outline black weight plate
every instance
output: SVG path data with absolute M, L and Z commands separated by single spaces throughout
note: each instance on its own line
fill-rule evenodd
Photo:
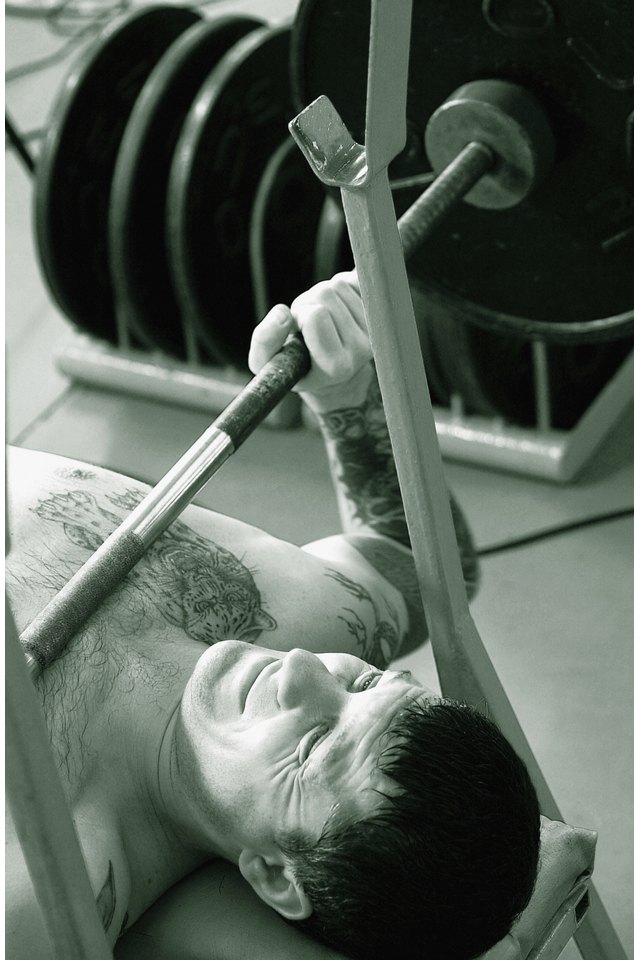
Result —
M 168 198 L 168 231 L 172 278 L 184 320 L 192 324 L 213 361 L 246 367 L 246 357 L 255 320 L 248 251 L 251 210 L 259 179 L 272 153 L 287 134 L 287 123 L 292 117 L 288 68 L 289 26 L 257 30 L 238 42 L 219 64 L 197 95 L 179 138 L 170 175 Z
M 178 35 L 200 19 L 200 15 L 185 7 L 154 6 L 113 22 L 83 54 L 68 76 L 53 109 L 38 164 L 35 191 L 35 220 L 37 246 L 45 278 L 55 299 L 65 314 L 80 327 L 99 337 L 115 342 L 117 338 L 107 247 L 109 196 L 114 167 L 123 132 L 137 96 L 149 74 L 161 56 Z
M 474 373 L 476 360 L 469 353 L 469 337 L 460 335 L 460 328 L 452 318 L 448 305 L 435 302 L 419 280 L 410 279 L 410 288 L 430 395 L 433 403 L 445 407 L 450 405 L 453 394 L 457 394 L 462 401 L 465 411 L 495 416 L 495 406 L 483 390 Z M 446 350 L 451 345 L 452 351 Z
M 481 308 L 539 320 L 586 320 L 620 313 L 632 307 L 631 229 L 631 170 L 628 154 L 629 117 L 632 110 L 630 4 L 624 0 L 584 4 L 581 0 L 534 0 L 529 4 L 511 4 L 493 0 L 452 4 L 444 0 L 419 0 L 414 4 L 407 108 L 408 136 L 406 148 L 391 166 L 391 180 L 424 172 L 429 166 L 422 143 L 427 117 L 458 87 L 471 80 L 494 77 L 515 81 L 534 93 L 547 111 L 558 146 L 554 169 L 535 194 L 513 210 L 487 211 L 460 204 L 409 262 L 409 274 L 437 287 L 438 295 L 465 300 L 465 309 Z M 292 44 L 292 70 L 297 110 L 323 92 L 332 99 L 356 139 L 364 136 L 369 4 L 349 4 L 341 0 L 303 0 L 295 23 Z M 474 330 L 469 352 L 477 363 L 467 372 L 478 390 L 493 398 L 496 385 L 487 375 L 495 362 L 484 357 L 484 348 L 499 352 L 501 339 Z M 619 348 L 602 344 L 594 353 L 607 369 Z M 587 382 L 574 383 L 583 408 L 594 393 Z M 570 357 L 572 348 L 562 348 L 552 354 Z M 515 376 L 507 391 L 522 389 Z M 565 373 L 580 366 L 567 359 Z M 516 418 L 527 416 L 515 401 Z
M 450 298 L 445 292 L 438 292 L 433 282 L 427 286 L 415 278 L 411 281 L 412 293 L 420 291 L 422 305 L 420 309 L 426 323 L 433 362 L 439 367 L 444 382 L 448 384 L 447 403 L 452 393 L 458 393 L 467 412 L 489 416 L 496 415 L 523 426 L 535 426 L 536 412 L 532 343 L 517 338 L 504 336 L 480 329 L 468 323 L 466 308 Z M 553 427 L 557 429 L 571 429 L 630 352 L 630 344 L 626 339 L 608 343 L 565 345 L 548 344 L 546 348 L 549 377 L 549 393 Z
M 178 304 L 171 284 L 166 243 L 166 196 L 173 153 L 184 121 L 199 89 L 220 60 L 243 36 L 262 25 L 260 20 L 239 16 L 222 16 L 192 26 L 173 43 L 149 76 L 136 102 L 123 136 L 115 168 L 111 193 L 109 223 L 109 252 L 116 307 L 143 345 L 182 358 L 186 355 L 185 338 Z
M 448 0 L 415 0 L 407 108 L 408 145 L 393 165 L 392 178 L 416 174 L 429 168 L 422 141 L 427 119 L 452 91 L 467 81 L 493 76 L 517 82 L 535 94 L 547 112 L 557 143 L 557 162 L 548 179 L 530 199 L 509 211 L 487 211 L 460 204 L 434 238 L 412 261 L 412 268 L 468 299 L 503 312 L 559 322 L 621 313 L 631 307 L 631 265 L 622 233 L 631 227 L 631 169 L 627 155 L 628 118 L 632 110 L 631 7 L 627 0 L 553 0 L 533 0 L 529 5 L 469 0 L 452 5 Z M 355 136 L 363 137 L 367 58 L 369 4 L 330 0 L 303 0 L 295 23 L 292 43 L 293 79 L 299 109 L 323 92 L 332 99 Z M 524 21 L 518 32 L 519 9 Z
M 353 257 L 351 249 L 343 210 L 340 201 L 331 195 L 327 195 L 322 208 L 316 234 L 314 262 L 314 283 L 330 278 L 338 271 L 353 269 Z
M 604 387 L 630 351 L 628 339 L 615 342 L 569 346 L 547 345 L 551 423 L 552 428 L 567 430 L 573 428 L 590 403 Z M 473 368 L 480 382 L 491 386 L 491 400 L 505 418 L 524 426 L 535 426 L 536 420 L 532 344 L 472 328 L 468 330 L 467 347 L 473 358 Z M 449 357 L 452 365 L 458 362 L 454 357 Z
M 261 320 L 268 310 L 276 303 L 290 304 L 298 295 L 309 288 L 314 282 L 315 243 L 319 219 L 325 199 L 324 189 L 295 142 L 288 135 L 286 140 L 278 147 L 267 164 L 256 191 L 250 222 L 250 254 L 257 323 Z

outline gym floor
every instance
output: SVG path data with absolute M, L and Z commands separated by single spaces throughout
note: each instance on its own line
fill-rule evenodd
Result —
M 482 562 L 483 581 L 471 610 L 480 634 L 567 822 L 599 831 L 595 883 L 630 957 L 632 950 L 632 522 L 630 517 L 586 526 L 488 556 Z M 211 421 L 207 414 L 70 383 L 56 368 L 56 355 L 74 333 L 53 304 L 40 274 L 32 234 L 32 186 L 29 175 L 13 152 L 6 150 L 6 345 L 7 391 L 6 436 L 8 443 L 77 458 L 155 483 Z M 444 463 L 449 483 L 463 506 L 480 548 L 632 506 L 632 415 L 630 409 L 578 478 L 566 487 L 451 462 Z M 339 523 L 321 438 L 304 428 L 280 431 L 262 427 L 199 496 L 197 502 L 261 527 L 296 544 L 337 532 Z M 43 129 L 53 96 L 79 46 L 37 72 L 11 77 L 6 88 L 7 111 L 21 132 Z M 6 21 L 6 69 L 10 71 L 56 52 L 66 40 L 50 32 L 41 20 L 9 17 Z M 278 23 L 295 9 L 295 0 L 224 0 L 208 8 L 258 13 Z M 429 647 L 408 654 L 402 661 L 430 686 L 438 683 Z M 579 955 L 572 943 L 562 956 L 569 960 Z

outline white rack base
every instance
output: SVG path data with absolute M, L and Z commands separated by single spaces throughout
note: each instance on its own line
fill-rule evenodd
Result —
M 60 371 L 74 381 L 122 393 L 217 414 L 223 411 L 252 377 L 249 371 L 245 373 L 233 367 L 209 367 L 178 361 L 164 355 L 116 347 L 78 333 L 56 356 L 56 365 Z M 301 400 L 293 393 L 285 397 L 265 420 L 265 425 L 275 428 L 288 428 L 301 424 Z
M 631 353 L 572 430 L 564 431 L 517 427 L 497 419 L 461 414 L 456 410 L 434 407 L 435 423 L 442 454 L 446 458 L 562 483 L 570 482 L 591 457 L 631 402 L 633 394 L 633 355 Z M 231 402 L 251 377 L 232 367 L 204 367 L 173 360 L 163 355 L 118 348 L 78 333 L 56 357 L 58 369 L 72 380 L 119 392 L 218 414 Z M 265 420 L 265 425 L 278 429 L 289 428 L 303 423 L 317 430 L 314 419 L 302 405 L 296 394 L 289 394 Z

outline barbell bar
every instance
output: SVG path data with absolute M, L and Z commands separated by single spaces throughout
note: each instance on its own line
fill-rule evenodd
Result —
M 181 513 L 202 488 L 288 392 L 310 370 L 310 357 L 300 334 L 292 334 L 283 347 L 243 389 L 112 534 L 104 542 L 20 635 L 32 679 L 53 662 L 92 614 L 126 576 L 151 545 Z M 463 87 L 452 96 L 471 105 L 469 110 L 493 117 L 482 137 L 474 134 L 397 223 L 404 253 L 407 260 L 446 214 L 460 200 L 490 175 L 488 190 L 481 193 L 484 203 L 498 207 L 515 204 L 528 195 L 552 164 L 553 138 L 541 108 L 526 90 L 503 81 L 480 81 Z M 297 140 L 303 133 L 302 113 L 290 126 Z M 317 112 L 318 100 L 307 109 Z

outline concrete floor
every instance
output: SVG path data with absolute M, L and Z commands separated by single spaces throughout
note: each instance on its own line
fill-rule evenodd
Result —
M 625 518 L 586 528 L 485 558 L 482 565 L 483 583 L 472 609 L 476 625 L 566 820 L 599 831 L 595 882 L 626 950 L 632 953 L 632 519 Z M 53 305 L 38 268 L 31 226 L 31 181 L 13 153 L 6 152 L 6 274 L 7 442 L 98 463 L 154 483 L 211 421 L 206 414 L 72 384 L 56 370 L 55 357 L 73 331 Z M 338 518 L 320 437 L 309 430 L 275 431 L 261 428 L 197 499 L 201 503 L 245 520 L 299 544 L 338 531 Z M 445 466 L 448 479 L 466 512 L 480 548 L 538 530 L 632 505 L 632 423 L 628 414 L 575 482 L 565 487 L 449 462 Z M 6 86 L 7 109 L 22 131 L 42 127 L 69 59 Z M 50 53 L 61 44 L 36 21 L 8 18 L 6 24 L 6 69 Z M 417 676 L 433 686 L 437 681 L 430 647 L 403 658 Z M 292 9 L 293 0 L 268 4 L 275 21 Z M 251 2 L 218 4 L 219 8 L 252 10 Z M 572 944 L 562 956 L 578 956 Z

